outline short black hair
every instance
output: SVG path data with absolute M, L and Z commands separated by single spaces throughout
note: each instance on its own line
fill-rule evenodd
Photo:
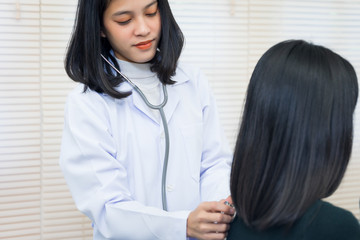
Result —
M 105 93 L 115 98 L 124 98 L 131 94 L 128 92 L 121 93 L 114 88 L 125 80 L 112 70 L 110 66 L 101 59 L 101 54 L 113 63 L 118 69 L 119 67 L 115 58 L 111 53 L 112 47 L 106 38 L 101 37 L 101 32 L 103 29 L 103 15 L 111 0 L 79 0 L 77 10 L 73 32 L 70 40 L 65 59 L 65 69 L 68 75 L 73 80 L 85 84 L 85 90 L 89 88 L 100 93 Z M 161 82 L 165 84 L 173 84 L 171 77 L 175 75 L 178 60 L 182 51 L 184 41 L 184 37 L 182 32 L 174 18 L 167 0 L 157 0 L 161 21 L 161 34 L 157 52 L 155 56 L 150 62 L 152 71 L 156 72 Z
M 353 115 L 358 95 L 358 83 L 354 68 L 348 61 L 327 48 L 300 40 L 289 40 L 277 44 L 269 49 L 259 60 L 251 77 L 247 92 L 246 101 L 235 149 L 231 174 L 231 194 L 238 214 L 247 225 L 258 230 L 264 230 L 273 226 L 291 226 L 297 219 L 301 217 L 308 207 L 318 200 L 329 196 L 337 189 L 343 177 L 351 155 L 353 132 Z

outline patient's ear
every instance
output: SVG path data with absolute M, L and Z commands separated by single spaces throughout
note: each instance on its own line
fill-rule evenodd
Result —
M 106 35 L 102 29 L 101 32 L 101 37 L 106 38 Z

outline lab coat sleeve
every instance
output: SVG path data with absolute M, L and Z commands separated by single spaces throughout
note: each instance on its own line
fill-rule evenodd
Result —
M 219 116 L 215 100 L 206 78 L 200 71 L 199 74 L 199 85 L 203 106 L 203 150 L 202 154 L 200 178 L 201 180 L 201 201 L 218 201 L 227 198 L 230 194 L 230 173 L 232 158 L 232 154 L 220 123 Z
M 190 211 L 165 212 L 161 209 L 145 206 L 138 202 L 134 201 L 128 188 L 126 167 L 116 160 L 116 150 L 109 119 L 109 105 L 100 94 L 88 90 L 85 94 L 80 91 L 70 94 L 67 101 L 65 113 L 65 120 L 60 160 L 60 165 L 74 200 L 78 209 L 90 218 L 97 229 L 107 239 L 186 239 L 186 220 Z

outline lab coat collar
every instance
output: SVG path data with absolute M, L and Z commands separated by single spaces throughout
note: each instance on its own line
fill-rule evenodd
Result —
M 168 96 L 168 100 L 165 106 L 164 107 L 164 111 L 167 121 L 167 123 L 169 123 L 177 107 L 180 100 L 180 98 L 177 92 L 175 91 L 174 86 L 171 86 L 167 85 L 166 88 L 167 88 Z M 132 95 L 129 97 L 133 99 L 132 100 L 135 107 L 143 113 L 155 123 L 159 125 L 161 124 L 154 116 L 152 113 L 150 108 L 149 108 L 141 97 L 136 91 L 132 91 Z M 162 88 L 161 89 L 161 93 L 163 97 L 163 95 Z
M 177 90 L 177 85 L 179 85 L 185 83 L 190 80 L 189 76 L 183 71 L 181 67 L 177 67 L 176 73 L 173 77 L 172 80 L 176 82 L 175 84 L 171 85 L 166 85 L 168 94 L 168 99 L 167 103 L 164 108 L 165 115 L 168 123 L 170 123 L 172 117 L 180 101 L 180 96 Z
M 189 77 L 183 70 L 181 66 L 181 64 L 179 64 L 177 68 L 176 73 L 172 78 L 172 80 L 176 82 L 174 85 L 178 85 L 186 82 L 189 81 L 190 78 Z
M 180 96 L 176 90 L 176 86 L 182 84 L 186 82 L 190 79 L 188 75 L 183 71 L 181 67 L 178 67 L 176 74 L 172 78 L 176 83 L 172 85 L 166 85 L 168 94 L 168 100 L 164 108 L 164 112 L 168 123 L 169 123 L 178 105 L 180 100 Z M 132 101 L 135 107 L 143 113 L 156 124 L 160 125 L 160 122 L 155 118 L 150 109 L 146 104 L 141 97 L 136 91 L 132 90 L 131 86 L 126 81 L 118 86 L 118 90 L 123 91 L 132 91 L 132 93 L 129 97 Z M 163 97 L 162 87 L 161 93 Z

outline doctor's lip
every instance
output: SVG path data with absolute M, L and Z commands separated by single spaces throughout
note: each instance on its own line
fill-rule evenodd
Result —
M 139 49 L 144 50 L 149 49 L 152 45 L 153 40 L 147 40 L 149 41 L 140 42 L 134 45 L 136 47 Z

